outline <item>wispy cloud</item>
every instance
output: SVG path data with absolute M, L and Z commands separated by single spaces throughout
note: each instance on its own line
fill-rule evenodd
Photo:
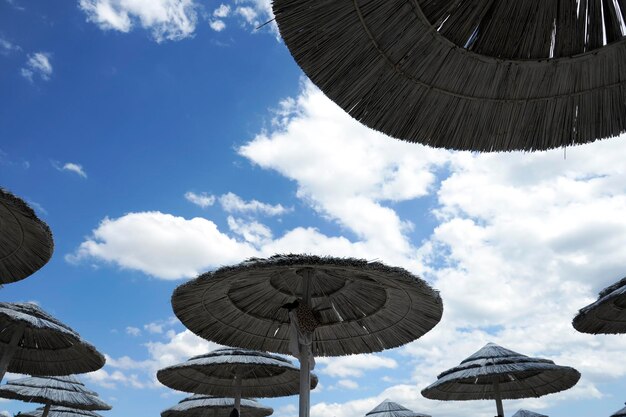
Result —
M 128 326 L 125 330 L 127 334 L 131 335 L 132 336 L 139 336 L 141 333 L 141 329 L 132 326 Z
M 53 68 L 50 62 L 51 53 L 38 52 L 33 54 L 28 54 L 28 59 L 24 67 L 21 68 L 21 75 L 32 83 L 35 77 L 38 77 L 43 80 L 48 81 L 53 73 Z
M 70 162 L 68 162 L 62 165 L 57 161 L 51 161 L 54 168 L 60 171 L 67 171 L 72 172 L 84 178 L 88 178 L 86 172 L 81 164 Z
M 9 53 L 21 50 L 21 47 L 13 43 L 2 37 L 0 37 L 0 54 L 4 55 L 8 55 Z
M 258 213 L 270 216 L 276 216 L 284 214 L 292 210 L 291 208 L 286 208 L 280 204 L 273 205 L 261 202 L 256 200 L 246 201 L 237 195 L 231 192 L 223 195 L 218 199 L 224 211 L 231 213 L 239 212 L 240 213 Z
M 205 208 L 213 205 L 216 200 L 215 196 L 204 193 L 200 193 L 200 194 L 189 191 L 190 192 L 186 192 L 184 196 L 186 200 L 204 209 Z

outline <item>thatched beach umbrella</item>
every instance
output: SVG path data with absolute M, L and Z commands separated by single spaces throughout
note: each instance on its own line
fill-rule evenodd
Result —
M 161 412 L 161 417 L 229 417 L 230 413 L 234 406 L 234 399 L 230 398 L 223 398 L 204 395 L 194 395 L 180 401 L 178 404 Z M 266 407 L 251 399 L 241 399 L 241 417 L 265 417 L 273 414 L 273 408 Z
M 432 417 L 425 414 L 416 413 L 406 408 L 395 402 L 394 402 L 387 399 L 366 414 L 366 417 Z
M 420 337 L 434 327 L 441 318 L 443 308 L 441 298 L 426 282 L 404 270 L 365 260 L 299 255 L 277 255 L 267 259 L 252 259 L 234 266 L 221 268 L 180 286 L 175 291 L 172 298 L 174 312 L 187 328 L 204 338 L 225 345 L 281 353 L 291 353 L 300 359 L 300 417 L 308 416 L 309 410 L 310 369 L 314 366 L 314 356 L 335 356 L 374 352 L 403 345 Z
M 440 374 L 437 381 L 422 391 L 423 396 L 430 399 L 459 401 L 466 400 L 495 400 L 499 417 L 504 417 L 502 399 L 516 399 L 537 397 L 566 390 L 574 386 L 580 378 L 580 373 L 574 368 L 556 365 L 553 361 L 539 358 L 532 358 L 501 347 L 493 343 L 489 343 L 470 357 L 462 361 L 460 365 Z
M 300 372 L 299 368 L 283 357 L 253 350 L 234 348 L 222 348 L 206 354 L 193 357 L 185 362 L 162 369 L 157 372 L 157 378 L 163 384 L 173 389 L 198 394 L 205 394 L 222 397 L 235 397 L 235 408 L 239 410 L 241 397 L 279 397 L 293 395 L 299 393 L 299 384 Z M 312 376 L 311 383 L 312 390 L 317 384 L 317 377 Z
M 618 282 L 604 289 L 600 293 L 597 301 L 581 309 L 573 321 L 574 328 L 580 332 L 595 334 L 617 334 L 626 333 L 626 277 Z
M 79 380 L 72 376 L 61 376 L 59 377 L 29 377 L 9 381 L 4 385 L 0 386 L 0 397 L 28 402 L 33 402 L 40 403 L 45 405 L 43 412 L 42 417 L 47 417 L 49 411 L 52 405 L 56 405 L 78 409 L 91 410 L 110 410 L 112 407 L 97 397 L 97 393 L 88 389 Z
M 615 413 L 610 416 L 612 417 L 626 417 L 626 406 Z
M 47 417 L 102 417 L 101 415 L 92 411 L 75 409 L 73 408 L 58 406 L 51 406 L 48 412 Z M 15 416 L 24 417 L 44 417 L 45 407 L 41 407 L 29 412 L 20 412 Z
M 530 411 L 521 409 L 522 410 L 518 410 L 512 417 L 548 417 L 548 416 Z
M 82 339 L 79 334 L 44 311 L 38 306 L 32 303 L 0 303 L 0 381 L 4 376 L 7 370 L 11 372 L 35 375 L 67 375 L 75 373 L 83 373 L 98 370 L 105 364 L 105 358 L 93 346 Z
M 361 123 L 396 138 L 437 147 L 482 151 L 511 150 L 538 150 L 583 143 L 618 135 L 626 131 L 626 90 L 623 75 L 626 70 L 626 46 L 623 22 L 626 18 L 626 2 L 593 0 L 571 1 L 519 0 L 515 1 L 493 0 L 460 1 L 456 0 L 274 0 L 273 9 L 280 32 L 293 57 L 309 78 L 328 96 Z
M 46 264 L 52 256 L 54 245 L 52 235 L 47 224 L 39 219 L 31 208 L 21 199 L 0 187 L 0 284 L 6 284 L 21 280 L 29 276 Z

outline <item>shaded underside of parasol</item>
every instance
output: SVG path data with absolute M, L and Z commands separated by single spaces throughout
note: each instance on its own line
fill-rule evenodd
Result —
M 34 402 L 44 404 L 51 404 L 79 409 L 90 410 L 108 410 L 112 407 L 97 397 L 97 393 L 88 389 L 79 380 L 72 376 L 63 376 L 61 377 L 31 377 L 18 379 L 9 381 L 7 384 L 0 386 L 0 397 L 28 402 Z
M 573 321 L 574 328 L 580 332 L 595 334 L 619 334 L 626 333 L 626 278 L 625 278 L 601 291 L 597 301 L 581 309 Z
M 201 395 L 195 395 L 184 399 L 176 405 L 161 412 L 161 417 L 229 417 L 235 403 L 232 398 L 224 398 Z M 257 402 L 250 399 L 241 399 L 241 415 L 245 417 L 265 417 L 270 415 L 274 412 L 272 408 L 263 406 Z
M 52 406 L 49 411 L 47 417 L 102 417 L 101 415 L 92 411 L 78 409 L 60 406 Z M 22 412 L 15 416 L 26 417 L 42 417 L 44 413 L 44 407 L 41 407 L 29 412 Z
M 19 340 L 16 351 L 9 364 L 8 368 L 9 372 L 37 375 L 65 375 L 95 371 L 105 365 L 105 358 L 93 346 L 82 339 L 79 334 L 66 325 L 51 316 L 33 303 L 0 303 L 0 358 L 9 347 L 14 332 L 23 330 L 23 334 Z
M 537 397 L 565 390 L 574 386 L 580 378 L 580 373 L 572 367 L 560 366 L 547 359 L 533 358 L 523 355 L 490 343 L 456 367 L 440 374 L 437 381 L 422 391 L 423 396 L 430 399 L 445 400 L 479 400 L 496 399 L 494 384 L 498 384 L 502 399 L 516 399 Z
M 299 368 L 283 357 L 253 350 L 225 348 L 216 350 L 206 354 L 193 357 L 185 362 L 162 369 L 157 372 L 157 377 L 160 382 L 169 387 L 181 391 L 218 396 L 233 396 L 236 390 L 240 390 L 240 394 L 245 397 L 277 397 L 293 395 L 299 393 Z M 311 388 L 315 388 L 318 381 L 316 376 L 312 375 L 311 382 Z M 240 387 L 235 378 L 240 380 Z
M 285 305 L 302 298 L 303 281 L 302 274 L 310 274 L 311 307 L 319 323 L 313 334 L 313 353 L 317 356 L 334 356 L 381 351 L 411 342 L 432 329 L 441 319 L 443 307 L 440 295 L 424 281 L 403 269 L 385 266 L 381 263 L 362 260 L 302 255 L 277 255 L 266 259 L 252 259 L 235 266 L 222 268 L 214 272 L 205 274 L 178 287 L 173 294 L 172 301 L 174 312 L 186 327 L 203 338 L 225 345 L 281 353 L 289 353 L 289 315 Z
M 366 414 L 366 417 L 432 417 L 425 414 L 416 413 L 406 408 L 395 402 L 389 400 L 385 400 L 380 404 L 372 410 Z
M 626 131 L 626 30 L 625 23 L 626 1 L 582 0 L 578 2 L 569 0 L 469 0 L 274 0 L 273 9 L 280 32 L 293 57 L 310 79 L 336 103 L 362 124 L 396 138 L 442 148 L 483 151 L 540 150 L 585 143 L 618 135 Z
M 52 255 L 54 247 L 52 234 L 47 224 L 39 219 L 31 208 L 21 199 L 0 187 L 0 284 L 5 284 L 21 280 L 29 276 L 38 270 L 48 262 Z
M 548 416 L 534 412 L 527 410 L 526 410 L 520 409 L 522 410 L 518 410 L 512 417 L 548 417 Z

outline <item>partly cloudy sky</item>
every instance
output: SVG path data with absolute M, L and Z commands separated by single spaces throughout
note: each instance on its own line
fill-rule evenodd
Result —
M 380 354 L 318 359 L 320 386 L 312 396 L 312 417 L 361 417 L 386 397 L 434 417 L 494 416 L 492 402 L 441 402 L 424 399 L 419 392 L 443 372 L 491 341 L 528 355 L 545 357 L 580 370 L 583 378 L 573 390 L 536 399 L 504 402 L 509 415 L 523 407 L 554 417 L 609 416 L 626 402 L 626 337 L 580 335 L 569 324 L 579 308 L 594 300 L 599 290 L 626 275 L 626 137 L 541 153 L 476 154 L 433 149 L 388 138 L 356 123 L 305 78 L 278 37 L 274 23 L 255 29 L 272 18 L 269 0 L 75 0 L 60 5 L 50 1 L 0 0 L 0 184 L 28 201 L 53 230 L 56 247 L 52 261 L 33 277 L 2 288 L 3 301 L 34 300 L 98 347 L 108 357 L 105 368 L 81 378 L 115 407 L 102 416 L 155 415 L 184 397 L 158 384 L 155 370 L 218 347 L 189 333 L 174 317 L 170 303 L 172 289 L 200 273 L 253 256 L 293 253 L 359 257 L 401 266 L 425 278 L 442 293 L 445 309 L 441 323 L 421 340 Z M 298 398 L 262 399 L 280 417 L 295 417 Z M 35 409 L 35 405 L 3 400 L 0 409 L 13 413 Z

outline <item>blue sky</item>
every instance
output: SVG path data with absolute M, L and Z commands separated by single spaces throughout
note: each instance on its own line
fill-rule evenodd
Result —
M 418 392 L 435 380 L 436 375 L 492 341 L 525 354 L 543 356 L 580 369 L 584 377 L 574 390 L 540 399 L 504 403 L 510 414 L 522 406 L 556 417 L 607 416 L 621 407 L 626 380 L 626 338 L 578 335 L 569 324 L 577 309 L 593 301 L 598 290 L 625 275 L 626 146 L 620 138 L 561 151 L 483 155 L 435 150 L 390 139 L 359 125 L 335 106 L 304 78 L 271 24 L 258 31 L 255 27 L 271 19 L 268 1 L 128 0 L 34 1 L 0 0 L 0 184 L 30 202 L 54 232 L 56 248 L 51 262 L 30 278 L 2 288 L 4 301 L 34 301 L 78 331 L 109 357 L 105 369 L 82 378 L 115 407 L 105 416 L 155 415 L 183 397 L 155 383 L 154 370 L 216 347 L 193 336 L 174 319 L 169 301 L 173 288 L 198 273 L 252 256 L 299 252 L 378 259 L 421 275 L 441 291 L 445 307 L 443 322 L 422 339 L 407 346 L 374 356 L 324 359 L 317 363 L 322 388 L 313 395 L 312 416 L 361 417 L 386 397 L 433 416 L 493 416 L 491 402 L 443 403 L 422 399 Z M 295 416 L 296 398 L 261 400 L 282 417 Z M 27 411 L 35 406 L 3 400 L 0 410 Z

